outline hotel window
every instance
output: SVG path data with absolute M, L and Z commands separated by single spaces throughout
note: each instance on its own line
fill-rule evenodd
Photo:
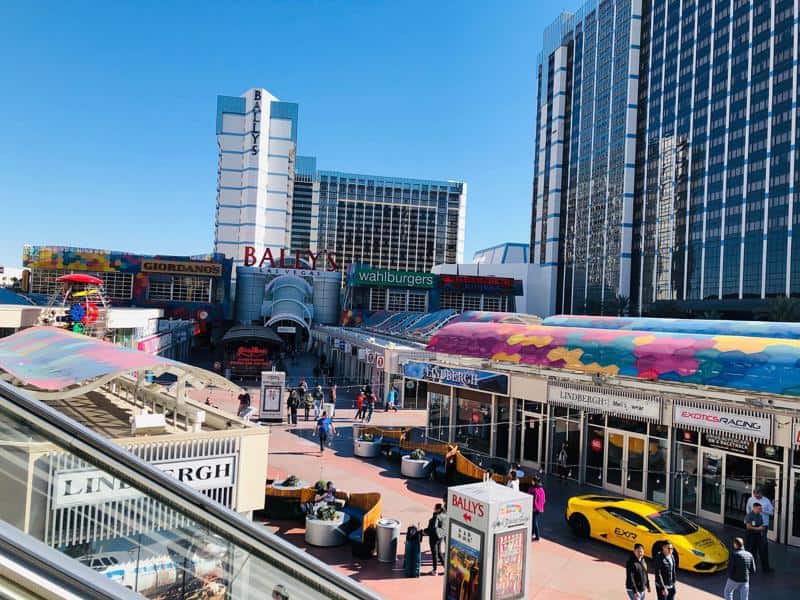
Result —
M 448 309 L 461 310 L 463 302 L 462 294 L 458 293 L 446 292 L 442 292 L 440 299 L 440 309 Z
M 406 310 L 407 303 L 406 292 L 404 289 L 403 291 L 389 290 L 388 295 L 388 311 L 401 311 Z
M 426 308 L 426 304 L 427 292 L 408 292 L 408 306 L 407 310 L 412 311 L 420 312 L 424 312 Z
M 80 271 L 80 273 L 96 277 L 102 280 L 107 296 L 112 299 L 127 300 L 132 298 L 133 274 L 117 272 L 90 272 Z M 62 286 L 57 280 L 61 276 L 75 272 L 70 270 L 56 270 L 52 271 L 33 269 L 31 273 L 31 292 L 49 295 L 59 292 Z
M 472 310 L 481 310 L 481 295 L 471 295 L 465 294 L 463 297 L 463 311 Z
M 369 306 L 370 310 L 384 310 L 386 307 L 386 299 L 387 293 L 386 289 L 378 288 L 370 288 L 370 299 Z

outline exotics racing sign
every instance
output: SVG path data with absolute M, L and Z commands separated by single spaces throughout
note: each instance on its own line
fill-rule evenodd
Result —
M 762 415 L 741 414 L 710 408 L 699 408 L 676 402 L 674 406 L 674 414 L 673 418 L 674 424 L 696 429 L 726 433 L 732 435 L 736 435 L 765 440 L 771 440 L 772 421 L 770 416 Z

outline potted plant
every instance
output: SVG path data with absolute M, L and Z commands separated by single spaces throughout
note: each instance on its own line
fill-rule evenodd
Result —
M 357 437 L 354 438 L 354 455 L 364 458 L 374 458 L 380 454 L 381 444 L 382 439 L 380 435 L 376 434 L 374 431 L 370 431 L 365 428 L 359 429 Z
M 373 433 L 366 431 L 361 431 L 359 437 L 359 441 L 371 442 L 374 441 L 374 433 Z
M 421 449 L 418 448 L 414 450 L 409 455 L 412 460 L 424 460 L 425 458 L 425 451 Z
M 325 505 L 318 508 L 315 513 L 315 518 L 319 520 L 326 521 L 333 521 L 337 519 L 337 510 L 335 506 L 331 505 Z
M 428 476 L 428 468 L 432 461 L 426 459 L 426 454 L 423 449 L 417 448 L 407 455 L 402 457 L 401 464 L 401 472 L 405 477 L 414 478 L 423 478 Z
M 297 476 L 293 475 L 289 475 L 280 485 L 284 487 L 296 487 L 300 484 L 300 480 Z

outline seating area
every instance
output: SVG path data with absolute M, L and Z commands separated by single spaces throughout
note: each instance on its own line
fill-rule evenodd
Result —
M 344 526 L 347 530 L 343 532 L 351 544 L 353 555 L 360 558 L 370 558 L 375 551 L 376 527 L 382 515 L 382 501 L 380 492 L 349 492 L 337 490 L 335 495 L 340 511 L 349 516 Z M 277 489 L 271 485 L 273 481 L 267 481 L 265 492 L 265 502 L 264 515 L 271 520 L 304 520 L 306 516 L 303 507 L 309 503 L 313 502 L 317 492 L 314 486 L 294 489 Z
M 428 470 L 428 475 L 441 482 L 448 483 L 455 463 L 455 458 L 458 453 L 458 447 L 449 444 L 436 442 L 413 442 L 407 439 L 400 441 L 400 457 L 408 455 L 415 450 L 422 450 L 425 454 L 425 459 L 431 461 Z
M 428 313 L 408 311 L 392 312 L 382 310 L 376 312 L 365 320 L 361 326 L 369 331 L 425 341 L 436 331 L 448 322 L 457 317 L 459 313 L 451 309 L 447 309 Z

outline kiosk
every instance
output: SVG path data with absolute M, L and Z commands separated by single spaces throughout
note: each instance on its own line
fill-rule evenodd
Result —
M 448 491 L 447 513 L 448 517 L 447 559 L 443 596 L 445 600 L 513 600 L 525 598 L 528 582 L 528 553 L 531 537 L 532 496 L 490 481 L 450 487 Z
M 277 371 L 262 371 L 261 376 L 261 394 L 258 418 L 261 421 L 283 422 L 283 410 L 285 390 L 285 372 Z

